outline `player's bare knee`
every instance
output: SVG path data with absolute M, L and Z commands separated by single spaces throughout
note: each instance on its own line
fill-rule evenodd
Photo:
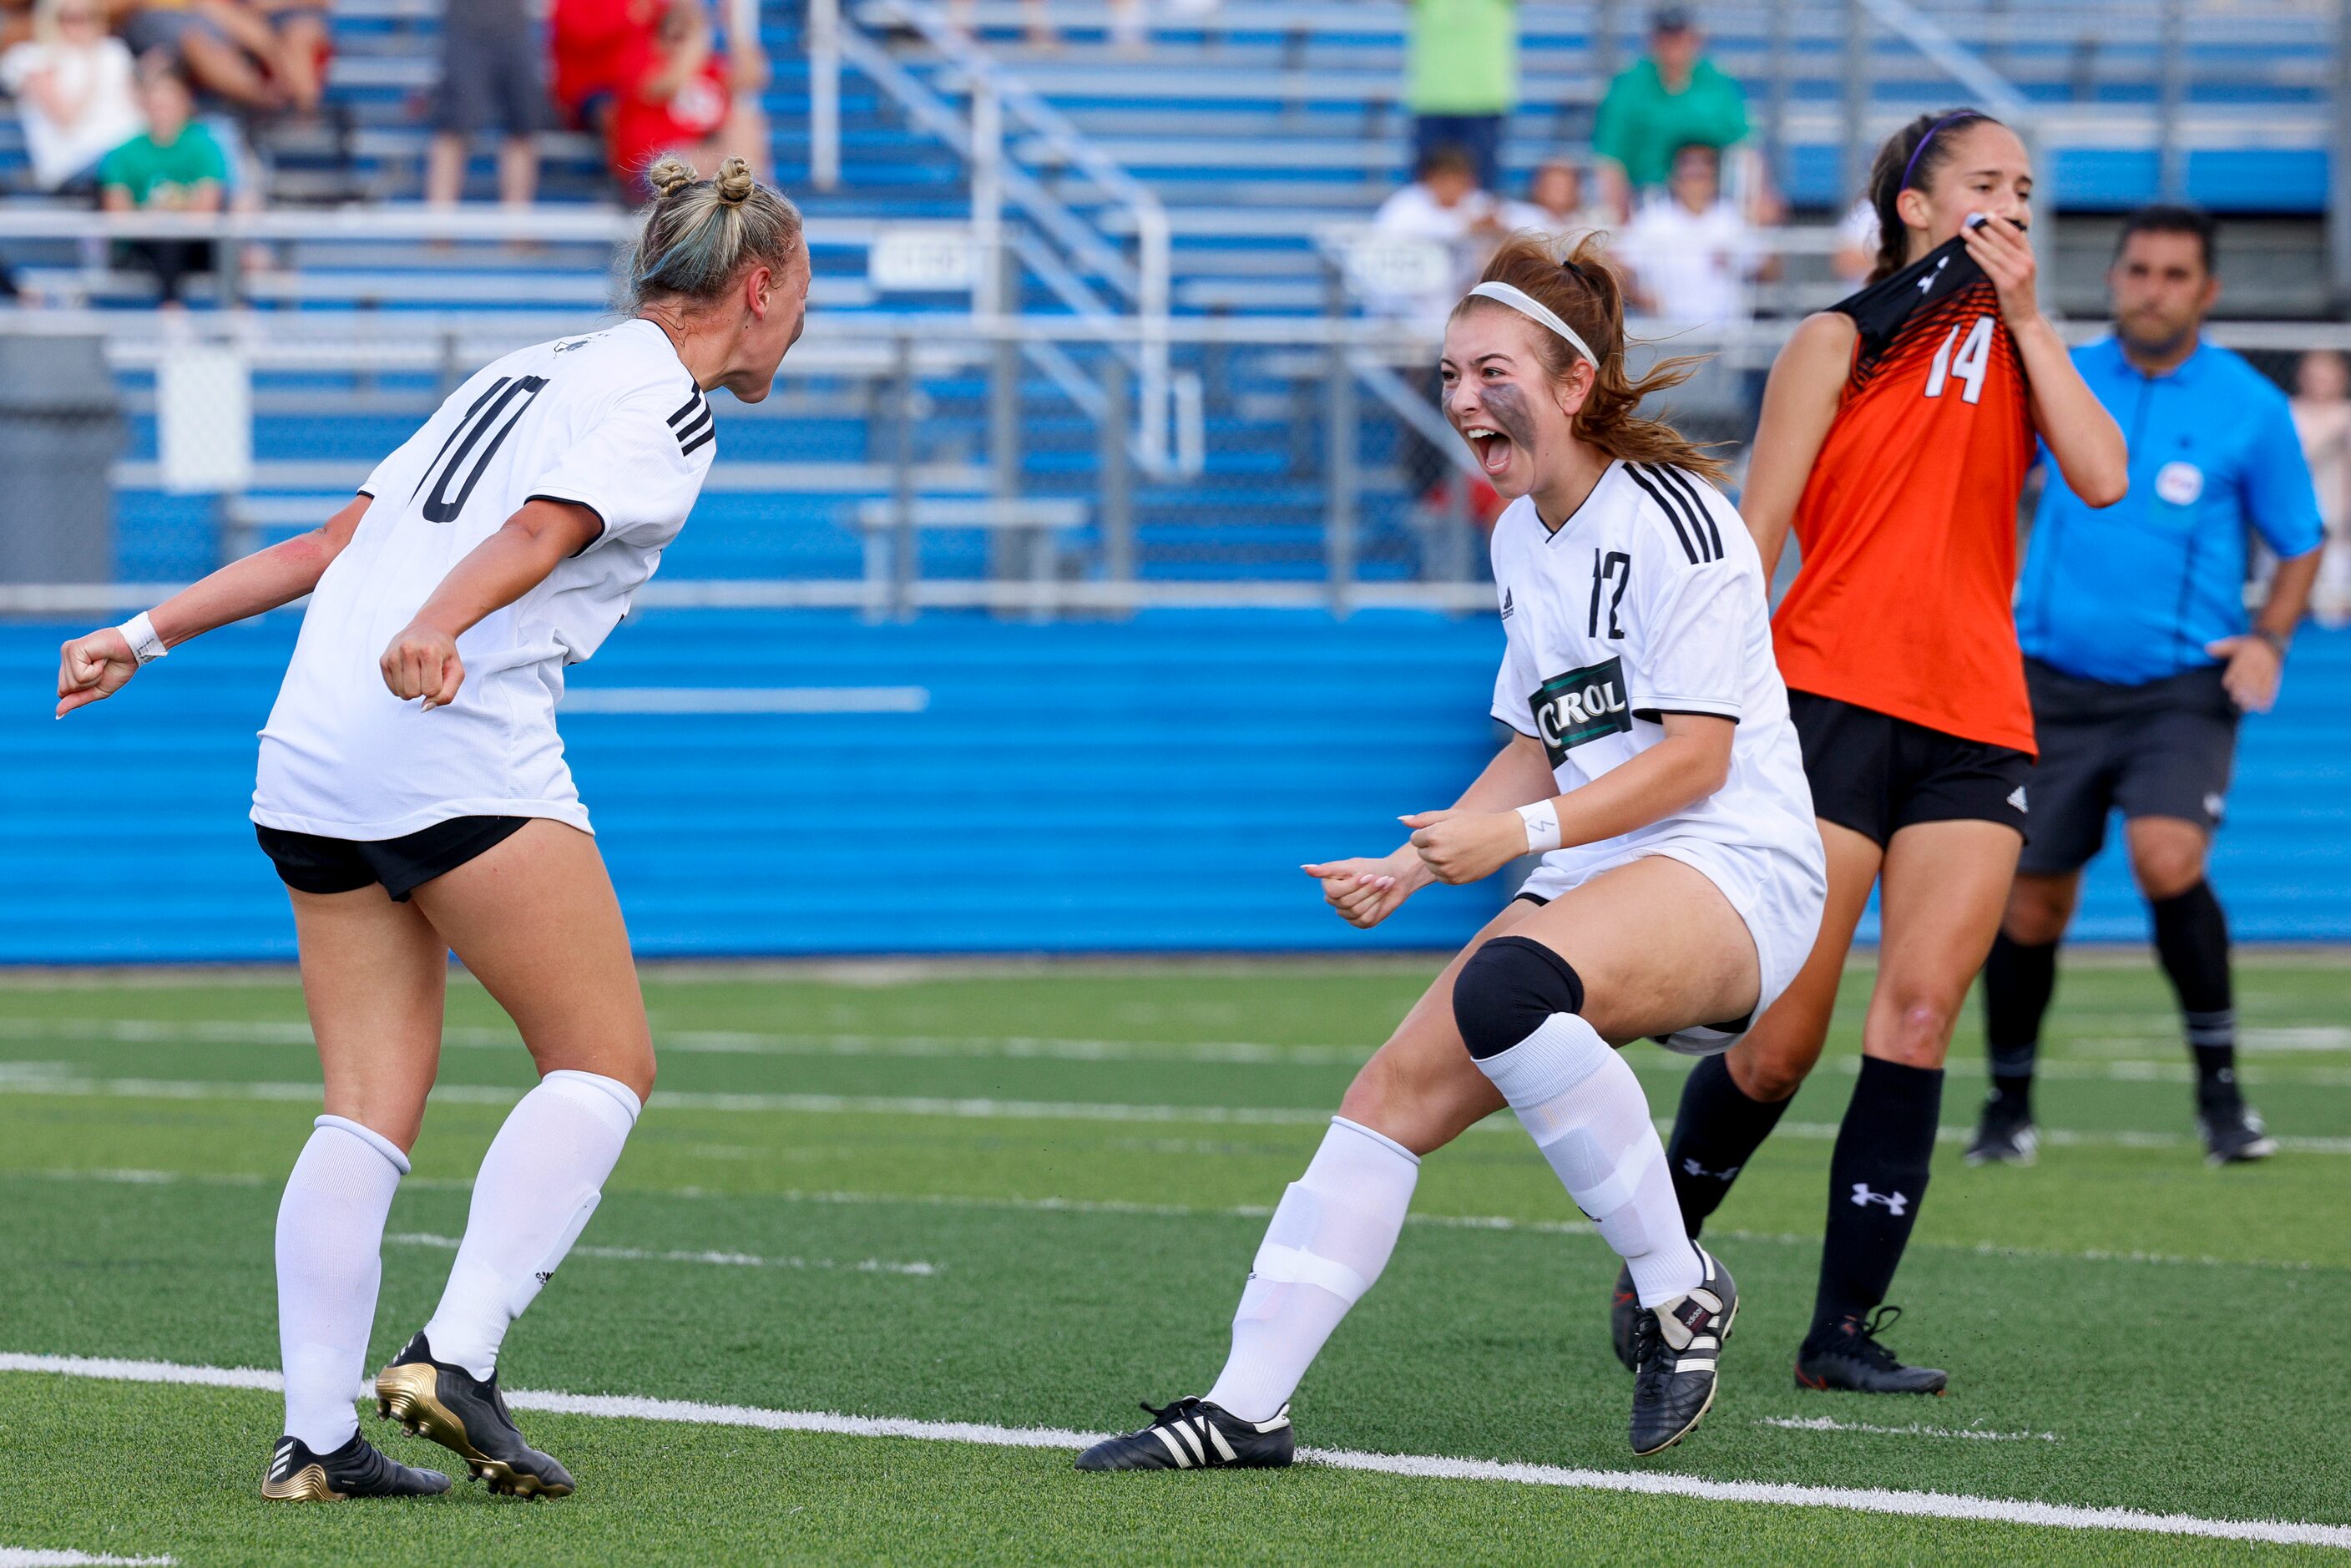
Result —
M 2070 887 L 2053 887 L 2036 878 L 2020 877 L 2012 890 L 2002 919 L 2002 932 L 2012 942 L 2034 947 L 2061 941 L 2069 924 L 2074 903 Z
M 1957 1017 L 1957 1006 L 1938 998 L 1918 998 L 1905 1002 L 1896 1009 L 1894 1027 L 1885 1040 L 1870 1041 L 1866 1053 L 1906 1065 L 1930 1070 L 1942 1067 Z
M 1763 1103 L 1778 1103 L 1793 1096 L 1807 1075 L 1814 1057 L 1809 1054 L 1800 1058 L 1753 1043 L 1750 1038 L 1739 1041 L 1727 1055 L 1725 1064 L 1738 1090 L 1749 1099 Z
M 2132 860 L 2134 876 L 2145 898 L 2159 903 L 2192 890 L 2206 874 L 2205 856 L 2200 847 L 2165 844 L 2134 850 Z

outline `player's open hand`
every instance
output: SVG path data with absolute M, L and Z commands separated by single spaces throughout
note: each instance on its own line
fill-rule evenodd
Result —
M 2250 634 L 2219 640 L 2206 645 L 2207 654 L 2226 661 L 2223 675 L 2224 689 L 2241 711 L 2265 714 L 2273 706 L 2281 682 L 2283 660 L 2276 648 L 2263 637 Z
M 109 627 L 61 644 L 56 716 L 61 719 L 68 712 L 114 695 L 138 672 L 138 660 L 119 629 Z
M 1968 252 L 1995 286 L 2004 321 L 2011 332 L 2020 332 L 2040 319 L 2037 298 L 2037 262 L 2024 228 L 2008 217 L 1991 215 L 1984 223 L 1962 230 Z
M 465 674 L 454 638 L 442 632 L 413 624 L 392 641 L 379 663 L 386 685 L 395 696 L 406 700 L 422 698 L 423 711 L 453 703 Z
M 1326 902 L 1349 924 L 1365 930 L 1376 925 L 1432 879 L 1417 853 L 1406 850 L 1384 858 L 1353 858 L 1337 862 L 1303 864 L 1301 870 L 1320 881 Z
M 1432 874 L 1440 882 L 1459 885 L 1483 879 L 1529 852 L 1525 821 L 1515 811 L 1499 813 L 1447 810 L 1406 815 L 1399 820 L 1414 831 L 1410 842 Z

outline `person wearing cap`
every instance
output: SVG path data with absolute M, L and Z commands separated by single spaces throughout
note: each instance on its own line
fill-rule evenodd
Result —
M 1621 222 L 1633 214 L 1636 195 L 1667 185 L 1677 152 L 1692 144 L 1725 150 L 1748 139 L 1749 126 L 1743 92 L 1738 82 L 1704 56 L 1705 37 L 1689 7 L 1666 5 L 1652 11 L 1647 53 L 1613 79 L 1599 107 L 1593 141 L 1604 194 Z

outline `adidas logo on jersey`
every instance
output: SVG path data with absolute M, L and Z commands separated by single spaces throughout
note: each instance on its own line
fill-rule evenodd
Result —
M 1893 1217 L 1901 1217 L 1906 1213 L 1909 1203 L 1908 1196 L 1899 1192 L 1886 1193 L 1874 1193 L 1866 1183 L 1854 1183 L 1851 1202 L 1857 1207 L 1878 1205 L 1886 1207 Z
M 1511 589 L 1505 587 L 1500 608 L 1500 619 L 1506 622 L 1511 618 L 1514 612 L 1514 604 Z
M 697 385 L 685 402 L 665 421 L 679 442 L 682 455 L 690 455 L 698 448 L 715 439 L 715 419 L 701 389 Z

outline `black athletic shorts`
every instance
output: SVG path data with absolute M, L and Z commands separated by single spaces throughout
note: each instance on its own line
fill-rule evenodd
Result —
M 533 819 L 517 816 L 471 816 L 451 819 L 408 835 L 382 841 L 348 841 L 256 825 L 256 839 L 287 886 L 315 894 L 340 894 L 380 883 L 392 900 L 405 903 L 413 888 L 471 861 L 510 836 Z
M 1855 705 L 1806 692 L 1790 691 L 1789 700 L 1818 817 L 1863 834 L 1883 847 L 1899 829 L 1918 823 L 1955 820 L 1991 821 L 2026 831 L 2025 783 L 2032 760 L 2022 751 L 1961 737 Z
M 2120 685 L 2072 676 L 2036 660 L 2025 662 L 2041 753 L 2028 781 L 2035 831 L 2019 869 L 2037 874 L 2060 874 L 2080 869 L 2103 847 L 2109 816 L 2118 808 L 2126 818 L 2167 817 L 2190 821 L 2210 831 L 2220 824 L 2233 762 L 2240 712 L 2222 684 L 2223 668 L 2216 664 L 2137 685 Z

